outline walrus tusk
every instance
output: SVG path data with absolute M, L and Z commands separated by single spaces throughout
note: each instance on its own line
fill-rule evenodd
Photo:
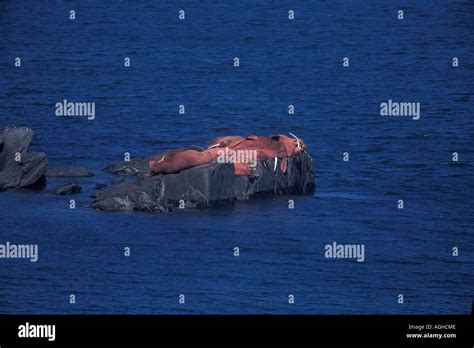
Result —
M 166 155 L 165 155 L 157 162 L 161 162 L 165 159 Z
M 208 149 L 210 149 L 215 147 L 219 147 L 220 145 L 220 143 L 216 144 L 213 145 L 208 147 Z
M 274 172 L 276 172 L 277 165 L 278 161 L 278 157 L 275 157 L 274 168 Z
M 300 139 L 292 133 L 288 133 L 297 140 L 297 146 L 299 150 L 301 150 Z

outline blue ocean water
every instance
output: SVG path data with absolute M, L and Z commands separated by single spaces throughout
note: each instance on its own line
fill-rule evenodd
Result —
M 84 166 L 96 173 L 94 178 L 75 180 L 84 187 L 75 210 L 68 209 L 69 198 L 49 194 L 63 180 L 50 180 L 45 193 L 0 192 L 0 242 L 39 244 L 39 261 L 0 259 L 0 313 L 300 313 L 323 314 L 364 313 L 469 313 L 474 297 L 473 178 L 474 4 L 470 1 L 331 1 L 215 1 L 145 2 L 33 1 L 0 3 L 0 127 L 13 124 L 29 126 L 37 132 L 31 150 L 46 152 L 51 166 Z M 203 144 L 220 134 L 273 134 L 290 132 L 304 139 L 315 162 L 317 188 L 314 195 L 273 197 L 236 203 L 234 207 L 163 214 L 97 212 L 87 208 L 95 183 L 113 179 L 101 170 L 105 165 L 122 160 L 126 151 L 134 157 L 156 153 L 169 148 Z M 56 117 L 54 104 L 64 100 L 96 103 L 96 119 Z M 333 242 L 365 245 L 365 262 L 324 258 L 324 246 Z M 379 116 L 380 103 L 390 100 L 421 103 L 421 119 Z M 179 293 L 186 295 L 186 304 L 178 304 Z M 186 115 L 177 114 L 181 103 L 186 106 Z M 124 57 L 131 57 L 131 67 L 124 68 Z M 459 68 L 452 67 L 452 57 L 459 57 Z M 295 199 L 295 210 L 288 209 L 288 199 Z M 343 56 L 350 59 L 350 67 L 342 67 Z M 15 57 L 21 57 L 21 68 L 14 68 Z M 131 247 L 131 257 L 123 256 L 124 247 Z M 180 10 L 185 9 L 186 20 L 177 19 Z M 295 10 L 295 20 L 288 20 L 288 10 Z M 397 200 L 404 199 L 404 210 L 397 209 Z M 69 304 L 69 294 L 76 294 L 76 304 Z M 404 10 L 404 20 L 396 19 L 399 9 Z M 452 152 L 459 153 L 459 162 L 452 162 Z M 459 247 L 459 257 L 452 256 L 452 247 Z M 295 295 L 295 304 L 288 304 L 288 294 Z M 233 67 L 234 57 L 240 58 L 240 68 Z M 68 19 L 71 10 L 76 10 L 76 20 Z M 288 115 L 289 104 L 295 107 L 295 115 Z M 234 247 L 240 247 L 240 257 L 233 256 Z M 344 151 L 349 153 L 349 163 L 342 160 Z M 397 303 L 398 294 L 404 295 L 404 304 Z

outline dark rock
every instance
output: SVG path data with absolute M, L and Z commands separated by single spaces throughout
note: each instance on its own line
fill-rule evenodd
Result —
M 234 184 L 235 195 L 238 200 L 248 199 L 256 196 L 268 194 L 305 194 L 313 192 L 315 188 L 313 162 L 308 153 L 304 152 L 287 159 L 288 162 L 286 174 L 282 172 L 280 166 L 280 160 L 278 161 L 275 173 L 273 169 L 275 163 L 273 158 L 267 158 L 266 160 L 257 162 L 256 173 L 257 178 L 253 179 L 243 176 L 235 177 Z
M 231 203 L 238 199 L 246 199 L 265 194 L 303 194 L 313 192 L 315 187 L 313 165 L 311 158 L 305 151 L 289 159 L 287 171 L 283 173 L 278 164 L 275 173 L 273 158 L 257 163 L 256 176 L 252 177 L 243 176 L 235 177 L 233 164 L 220 164 L 216 162 L 188 169 L 176 174 L 156 175 L 149 177 L 140 177 L 134 182 L 124 184 L 96 194 L 92 201 L 91 206 L 97 209 L 107 211 L 160 211 L 164 212 L 179 208 L 181 203 L 187 208 L 202 208 Z
M 186 207 L 207 207 L 231 202 L 235 200 L 233 189 L 233 164 L 224 164 L 212 163 L 210 164 L 189 169 L 176 174 L 160 175 L 138 179 L 134 182 L 118 186 L 101 193 L 98 193 L 92 203 L 92 207 L 102 210 L 111 211 L 170 211 L 179 206 L 181 199 Z
M 24 188 L 29 190 L 40 191 L 47 187 L 47 181 L 45 176 L 41 176 L 34 184 L 24 187 Z
M 119 178 L 115 178 L 112 182 L 112 184 L 116 185 L 124 182 L 125 180 L 125 178 L 123 177 L 117 177 Z
M 103 183 L 98 183 L 96 184 L 95 185 L 95 189 L 101 189 L 107 187 L 107 184 Z
M 11 126 L 5 129 L 1 137 L 0 144 L 0 189 L 8 189 L 25 188 L 33 186 L 40 180 L 44 180 L 44 175 L 46 170 L 47 160 L 45 153 L 27 153 L 34 136 L 34 132 L 30 128 Z
M 113 164 L 108 166 L 103 169 L 106 172 L 116 175 L 136 175 L 141 173 L 145 173 L 149 171 L 148 163 L 154 156 L 142 158 L 136 158 L 129 161 L 119 162 L 121 163 Z
M 47 167 L 45 175 L 48 177 L 57 177 L 61 178 L 66 177 L 92 177 L 94 174 L 86 169 L 86 168 L 81 167 L 59 168 L 55 168 Z
M 82 187 L 77 184 L 71 183 L 64 185 L 59 187 L 54 190 L 54 194 L 60 195 L 75 194 L 79 193 L 82 191 Z

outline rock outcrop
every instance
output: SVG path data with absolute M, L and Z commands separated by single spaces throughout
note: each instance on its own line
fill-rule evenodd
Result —
M 29 153 L 28 151 L 34 136 L 34 132 L 30 128 L 11 126 L 6 128 L 0 138 L 0 190 L 33 187 L 46 184 L 44 177 L 46 170 L 47 162 L 47 158 L 45 154 L 40 152 L 34 153 Z
M 282 135 L 268 137 L 250 136 L 246 138 L 234 136 L 220 137 L 211 144 L 207 150 L 194 146 L 186 148 L 166 151 L 155 155 L 107 166 L 104 171 L 118 176 L 107 184 L 101 183 L 95 185 L 95 189 L 110 187 L 102 192 L 97 192 L 92 195 L 91 207 L 105 211 L 134 211 L 167 212 L 181 208 L 205 208 L 212 207 L 267 194 L 304 194 L 313 192 L 315 186 L 313 162 L 303 141 L 297 138 L 293 139 Z M 82 167 L 68 168 L 47 168 L 47 156 L 42 152 L 32 153 L 28 152 L 35 133 L 29 128 L 12 126 L 6 128 L 0 136 L 0 190 L 24 188 L 35 189 L 43 189 L 46 185 L 46 177 L 59 179 L 71 177 L 82 178 L 93 176 L 91 172 Z M 237 148 L 256 150 L 256 160 L 223 162 L 216 155 L 218 149 Z M 83 189 L 79 185 L 70 183 L 56 188 L 52 193 L 62 195 L 80 193 Z M 187 163 L 188 157 L 192 160 L 198 158 L 197 162 Z M 211 154 L 207 157 L 201 154 Z M 163 168 L 169 162 L 170 166 Z
M 242 200 L 266 194 L 300 194 L 311 193 L 315 188 L 313 165 L 312 159 L 307 152 L 302 152 L 288 159 L 288 164 L 285 174 L 278 165 L 274 172 L 274 159 L 268 158 L 257 163 L 255 176 L 235 176 L 233 163 L 220 163 L 214 162 L 204 165 L 184 170 L 176 174 L 156 175 L 148 177 L 144 176 L 138 176 L 136 181 L 120 185 L 103 192 L 95 194 L 91 206 L 97 209 L 107 211 L 134 211 L 167 212 L 181 208 L 205 208 L 225 204 L 230 204 L 237 200 Z M 128 171 L 135 172 L 141 171 L 141 167 L 135 168 L 129 163 Z M 142 166 L 143 159 L 135 162 L 138 166 Z
M 82 191 L 82 187 L 79 185 L 74 183 L 70 183 L 59 187 L 54 190 L 54 194 L 59 195 L 63 195 L 76 194 L 81 192 Z

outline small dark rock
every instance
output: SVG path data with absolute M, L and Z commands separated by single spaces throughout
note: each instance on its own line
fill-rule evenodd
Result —
M 101 189 L 107 187 L 107 184 L 103 183 L 98 183 L 96 184 L 95 185 L 95 189 Z
M 77 184 L 66 184 L 55 189 L 54 194 L 60 195 L 75 194 L 79 193 L 82 191 L 82 187 Z
M 115 178 L 112 182 L 112 184 L 116 185 L 124 182 L 125 180 L 125 178 L 123 177 L 117 177 L 119 178 Z
M 47 185 L 47 181 L 45 176 L 43 174 L 37 181 L 31 185 L 24 187 L 26 189 L 36 191 L 42 191 Z

